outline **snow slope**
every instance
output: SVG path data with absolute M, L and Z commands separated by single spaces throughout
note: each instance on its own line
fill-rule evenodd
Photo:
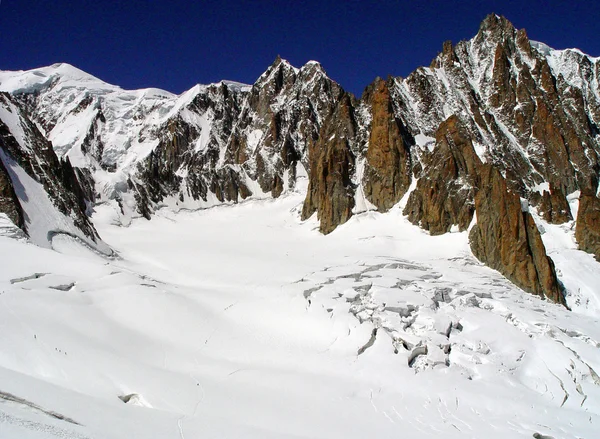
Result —
M 433 237 L 405 221 L 398 206 L 386 215 L 368 212 L 356 216 L 328 236 L 319 235 L 315 219 L 299 222 L 302 194 L 291 194 L 276 200 L 259 200 L 193 212 L 160 210 L 152 221 L 135 220 L 128 229 L 111 225 L 115 213 L 107 206 L 100 206 L 94 220 L 103 239 L 120 253 L 121 259 L 106 260 L 65 237 L 58 246 L 60 253 L 0 235 L 0 438 L 192 438 L 196 437 L 317 438 L 405 437 L 410 438 L 530 438 L 535 434 L 558 438 L 595 438 L 600 421 L 600 331 L 596 280 L 600 278 L 600 266 L 587 255 L 571 248 L 572 231 L 545 225 L 554 245 L 550 251 L 571 294 L 567 298 L 574 312 L 521 292 L 496 272 L 478 263 L 469 253 L 466 232 Z M 577 275 L 574 261 L 585 261 L 587 277 Z

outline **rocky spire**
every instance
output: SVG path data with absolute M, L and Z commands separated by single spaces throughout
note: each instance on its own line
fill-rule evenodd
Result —
M 411 164 L 409 136 L 406 129 L 396 117 L 394 111 L 390 88 L 393 84 L 392 80 L 386 81 L 378 78 L 368 89 L 365 97 L 371 109 L 371 124 L 367 150 L 365 156 L 365 168 L 363 180 L 364 191 L 367 199 L 381 211 L 387 211 L 401 199 L 408 189 L 411 181 Z

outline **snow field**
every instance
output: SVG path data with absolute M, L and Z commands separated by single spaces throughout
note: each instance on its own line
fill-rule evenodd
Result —
M 543 225 L 556 246 L 549 249 L 569 290 L 579 292 L 567 297 L 574 312 L 523 293 L 471 256 L 465 232 L 433 237 L 405 221 L 399 207 L 384 215 L 372 211 L 358 215 L 329 235 L 319 235 L 315 218 L 300 223 L 301 194 L 291 194 L 276 200 L 257 200 L 192 212 L 163 210 L 150 221 L 135 219 L 128 228 L 113 225 L 109 205 L 98 206 L 94 221 L 102 238 L 118 252 L 119 258 L 105 259 L 65 237 L 54 241 L 54 251 L 0 236 L 0 390 L 79 423 L 58 419 L 26 404 L 0 398 L 0 438 L 82 437 L 87 438 L 297 437 L 530 438 L 535 433 L 557 438 L 594 437 L 599 422 L 600 380 L 600 336 L 594 282 L 600 269 L 586 254 L 570 248 L 571 230 Z M 587 262 L 587 276 L 577 276 L 575 259 Z

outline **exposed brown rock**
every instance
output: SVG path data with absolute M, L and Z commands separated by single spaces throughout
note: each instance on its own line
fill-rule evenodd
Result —
M 569 221 L 573 219 L 571 213 L 569 205 L 565 195 L 562 189 L 553 185 L 550 185 L 550 191 L 544 191 L 540 198 L 538 209 L 543 218 L 547 221 L 553 224 L 561 224 Z
M 531 215 L 527 212 L 523 212 L 520 198 L 517 194 L 509 192 L 505 180 L 497 169 L 489 164 L 484 164 L 481 168 L 478 187 L 475 197 L 475 204 L 477 216 L 477 223 L 472 229 L 469 236 L 472 251 L 477 258 L 492 268 L 496 269 L 511 281 L 527 292 L 564 304 L 565 300 L 556 276 L 553 262 L 547 255 L 539 232 Z
M 372 86 L 371 104 L 372 122 L 366 157 L 363 185 L 366 198 L 381 211 L 387 211 L 400 200 L 407 190 L 411 181 L 411 171 L 409 147 L 402 135 L 404 130 L 394 114 L 389 85 L 379 77 Z
M 320 223 L 320 231 L 325 234 L 332 232 L 337 226 L 344 223 L 350 218 L 354 204 L 354 188 L 351 180 L 351 176 L 354 170 L 354 157 L 349 147 L 349 142 L 355 134 L 355 125 L 352 102 L 349 96 L 345 95 L 341 100 L 332 116 L 325 122 L 317 142 L 309 146 L 309 158 L 310 168 L 308 192 L 302 209 L 302 219 L 305 220 L 317 212 Z
M 481 162 L 475 151 L 468 131 L 455 115 L 441 124 L 436 134 L 436 146 L 432 152 L 425 150 L 421 159 L 424 168 L 415 189 L 410 196 L 404 213 L 408 216 L 410 221 L 435 234 L 445 233 L 454 225 L 458 225 L 460 231 L 467 229 L 476 210 L 477 223 L 470 232 L 471 249 L 476 257 L 501 273 L 518 286 L 526 291 L 560 303 L 565 303 L 555 272 L 553 263 L 547 255 L 539 232 L 531 215 L 522 211 L 520 195 L 510 191 L 505 179 L 494 165 Z
M 592 192 L 587 191 L 581 194 L 579 201 L 579 208 L 577 217 L 576 230 L 575 236 L 580 249 L 593 254 L 599 262 L 600 260 L 600 199 Z
M 472 220 L 475 208 L 473 201 L 474 197 L 473 180 L 482 162 L 476 154 L 467 132 L 457 117 L 453 116 L 441 124 L 436 134 L 436 146 L 432 152 L 424 151 L 422 160 L 424 167 L 415 189 L 410 195 L 404 213 L 412 223 L 419 225 L 433 235 L 447 233 L 453 225 L 457 225 L 460 231 L 466 230 Z

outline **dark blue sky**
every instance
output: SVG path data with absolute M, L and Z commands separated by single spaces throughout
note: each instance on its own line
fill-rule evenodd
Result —
M 486 14 L 493 12 L 506 16 L 517 28 L 526 28 L 531 39 L 542 41 L 556 48 L 576 47 L 594 56 L 600 56 L 600 2 L 518 1 L 482 1 L 442 2 L 422 0 L 404 1 L 304 1 L 120 0 L 34 0 L 0 0 L 0 70 L 28 69 L 58 62 L 68 62 L 106 81 L 126 88 L 157 87 L 180 93 L 196 84 L 228 79 L 252 84 L 279 54 L 297 67 L 312 59 L 320 61 L 330 76 L 347 89 L 358 95 L 377 76 L 405 76 L 420 65 L 428 65 L 446 40 L 457 41 L 473 37 Z

